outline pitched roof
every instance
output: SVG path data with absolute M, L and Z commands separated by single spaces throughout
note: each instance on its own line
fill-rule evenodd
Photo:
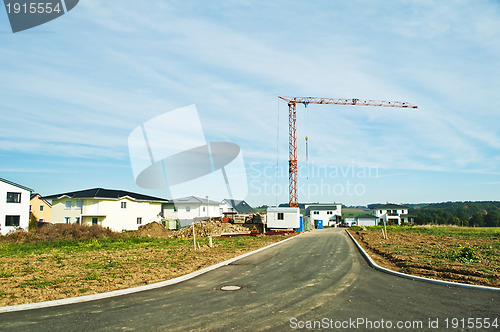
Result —
M 167 199 L 150 196 L 131 192 L 120 190 L 107 189 L 99 188 L 92 188 L 94 189 L 89 189 L 46 196 L 42 197 L 42 199 L 48 199 L 52 200 L 61 198 L 65 196 L 69 198 L 97 198 L 116 199 L 120 199 L 124 197 L 128 197 L 132 198 L 136 200 L 149 201 L 168 202 Z
M 17 187 L 28 191 L 33 192 L 34 190 L 24 186 L 18 184 L 8 180 L 1 178 L 0 177 L 0 181 L 2 181 L 3 182 Z
M 40 200 L 46 203 L 47 205 L 52 206 L 52 204 L 43 198 L 41 196 L 39 193 L 32 193 L 30 196 L 30 201 L 34 198 L 38 196 Z
M 389 203 L 386 204 L 378 205 L 372 208 L 372 210 L 387 209 L 409 209 L 407 206 L 395 204 Z
M 256 211 L 247 203 L 243 200 L 225 199 L 222 201 L 225 202 L 233 208 L 239 213 L 255 213 Z
M 180 204 L 198 204 L 200 205 L 205 204 L 214 205 L 218 205 L 221 203 L 220 202 L 197 197 L 195 196 L 186 196 L 188 197 L 177 198 L 170 201 L 171 203 Z

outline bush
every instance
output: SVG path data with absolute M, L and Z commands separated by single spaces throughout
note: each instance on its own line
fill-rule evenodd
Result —
M 19 231 L 8 234 L 4 237 L 2 242 L 22 244 L 23 243 L 34 243 L 42 241 L 78 240 L 87 239 L 116 238 L 122 238 L 126 236 L 125 234 L 115 232 L 107 228 L 97 225 L 90 226 L 77 224 L 54 224 L 49 226 L 39 228 L 38 230 L 29 232 Z

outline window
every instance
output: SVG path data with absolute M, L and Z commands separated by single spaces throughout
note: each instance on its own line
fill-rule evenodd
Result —
M 176 212 L 177 212 L 177 207 L 174 205 L 173 211 Z
M 98 218 L 96 217 L 92 217 L 92 225 L 97 225 L 98 223 Z
M 137 219 L 137 224 L 140 224 L 138 225 L 142 224 L 142 219 L 143 218 L 139 217 Z
M 5 221 L 5 226 L 14 226 L 18 227 L 20 224 L 20 216 L 18 215 L 7 215 Z
M 80 223 L 80 217 L 75 217 L 75 223 L 78 224 Z
M 223 212 L 223 208 L 219 208 L 219 214 L 221 214 L 222 216 Z
M 186 212 L 190 212 L 190 206 L 186 206 Z
M 83 201 L 79 200 L 81 201 L 75 201 L 75 207 L 79 209 L 82 209 L 83 205 Z
M 42 223 L 44 222 L 44 219 L 39 219 L 39 222 Z
M 72 203 L 71 201 L 65 201 L 65 209 L 71 209 Z
M 278 213 L 277 218 L 277 220 L 284 220 L 284 213 Z
M 126 208 L 126 202 L 121 202 L 121 208 L 124 209 Z
M 44 211 L 44 206 L 42 205 L 39 206 L 39 211 L 42 212 Z
M 32 205 L 29 206 L 29 210 L 31 213 L 32 209 Z
M 314 211 L 313 214 L 318 215 L 319 213 L 319 211 Z
M 7 192 L 7 203 L 21 203 L 21 193 L 11 192 Z
M 68 224 L 70 223 L 70 217 L 65 217 L 65 223 Z
M 205 212 L 206 210 L 205 206 L 203 206 L 203 210 L 201 211 Z
M 382 210 L 379 210 L 379 213 L 382 214 L 383 213 Z

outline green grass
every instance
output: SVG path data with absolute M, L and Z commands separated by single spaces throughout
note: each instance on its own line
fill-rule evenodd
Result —
M 56 259 L 58 264 L 63 264 L 63 254 L 67 254 L 91 251 L 120 250 L 146 248 L 164 248 L 169 247 L 176 248 L 184 246 L 187 244 L 192 244 L 192 240 L 186 239 L 162 239 L 138 237 L 120 239 L 100 239 L 53 241 L 43 241 L 35 243 L 13 244 L 5 244 L 0 247 L 0 257 L 25 257 L 32 255 L 52 254 L 57 253 Z M 207 242 L 202 239 L 198 242 Z
M 431 227 L 411 226 L 387 226 L 388 232 L 413 232 L 427 234 L 431 235 L 446 236 L 479 237 L 496 238 L 500 238 L 500 227 L 464 227 L 442 226 Z M 384 226 L 370 226 L 366 229 L 373 231 L 380 231 Z

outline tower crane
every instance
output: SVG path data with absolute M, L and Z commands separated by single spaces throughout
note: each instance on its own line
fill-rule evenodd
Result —
M 289 109 L 289 203 L 290 207 L 298 207 L 298 175 L 297 152 L 297 122 L 296 112 L 297 110 L 297 104 L 303 104 L 307 107 L 308 104 L 330 104 L 343 105 L 366 106 L 396 107 L 403 108 L 412 108 L 416 110 L 417 106 L 406 102 L 390 101 L 383 101 L 367 100 L 353 99 L 331 98 L 305 97 L 285 97 L 279 96 L 279 98 L 287 102 Z

